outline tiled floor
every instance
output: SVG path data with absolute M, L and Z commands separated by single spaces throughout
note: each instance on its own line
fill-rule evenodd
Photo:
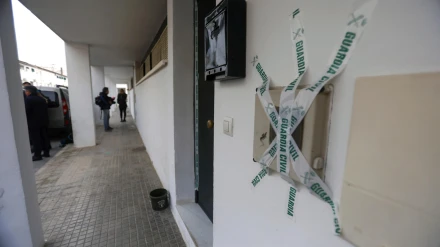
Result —
M 98 127 L 97 132 L 98 145 L 94 147 L 78 149 L 69 146 L 37 172 L 36 176 L 38 193 L 43 225 L 47 247 L 84 246 L 110 246 L 114 247 L 125 246 L 135 247 L 150 246 L 185 246 L 184 242 L 170 210 L 158 212 L 152 210 L 148 196 L 150 191 L 161 186 L 160 181 L 153 167 L 137 130 L 130 117 L 127 123 L 118 123 L 115 116 L 111 122 L 114 128 L 112 133 L 104 133 L 102 127 Z

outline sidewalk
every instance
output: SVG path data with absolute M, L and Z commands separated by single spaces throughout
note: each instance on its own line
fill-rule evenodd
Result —
M 137 130 L 130 116 L 125 123 L 115 122 L 119 120 L 114 116 L 111 120 L 111 126 L 115 129 L 110 133 L 105 133 L 102 126 L 97 127 L 97 139 L 98 145 L 94 147 L 77 149 L 70 144 L 36 173 L 36 180 L 44 232 L 48 247 L 81 246 L 106 246 L 119 247 L 134 246 L 138 247 L 149 246 L 159 247 L 172 246 L 186 246 L 169 208 L 161 212 L 156 212 L 151 209 L 149 198 L 149 191 L 162 186 L 153 167 Z

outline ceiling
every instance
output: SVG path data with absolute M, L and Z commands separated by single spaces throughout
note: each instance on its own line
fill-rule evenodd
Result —
M 167 12 L 166 8 L 167 0 L 50 0 L 20 0 L 27 8 L 66 42 L 73 42 L 86 44 L 90 44 L 91 65 L 98 66 L 122 66 L 133 65 L 133 61 L 140 61 L 143 57 L 165 18 Z

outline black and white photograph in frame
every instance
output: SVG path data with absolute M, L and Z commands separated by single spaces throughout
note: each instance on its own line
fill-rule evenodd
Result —
M 216 68 L 221 66 L 226 65 L 226 41 L 225 18 L 225 10 L 216 16 L 213 20 L 206 25 L 205 32 L 205 46 L 206 52 L 205 65 L 207 70 Z

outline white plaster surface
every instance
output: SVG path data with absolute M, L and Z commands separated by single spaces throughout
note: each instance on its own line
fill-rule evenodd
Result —
M 32 165 L 27 124 L 24 107 L 23 95 L 21 87 L 16 43 L 13 23 L 11 1 L 0 1 L 0 111 L 3 115 L 0 119 L 0 138 L 1 142 L 0 157 L 0 246 L 15 247 L 31 246 L 36 247 L 41 247 L 44 241 L 36 190 L 34 173 Z
M 136 87 L 137 92 L 137 105 L 138 109 L 136 123 L 141 136 L 155 168 L 165 188 L 170 190 L 169 184 L 172 177 L 169 171 L 171 166 L 174 165 L 174 143 L 172 133 L 173 126 L 172 117 L 172 111 L 167 110 L 172 107 L 172 81 L 168 72 L 169 66 L 165 68 Z M 174 193 L 170 195 L 174 198 Z
M 102 67 L 95 66 L 91 66 L 92 89 L 92 91 L 93 97 L 97 97 L 105 86 L 104 75 L 104 68 Z M 95 124 L 102 125 L 103 125 L 103 120 L 102 120 L 100 107 L 96 105 L 93 102 L 93 108 L 95 120 Z
M 288 187 L 286 183 L 276 175 L 267 178 L 253 191 L 250 182 L 260 169 L 252 160 L 253 129 L 255 88 L 261 84 L 261 80 L 251 63 L 253 56 L 257 55 L 267 74 L 272 77 L 275 86 L 285 86 L 293 79 L 290 34 L 288 15 L 298 7 L 302 9 L 309 54 L 310 68 L 304 79 L 304 83 L 313 83 L 323 71 L 336 44 L 342 33 L 353 2 L 349 0 L 324 1 L 320 0 L 300 0 L 296 1 L 282 0 L 269 2 L 265 0 L 248 0 L 247 5 L 247 75 L 245 79 L 228 82 L 216 82 L 215 95 L 215 122 L 221 122 L 226 115 L 234 118 L 234 138 L 222 134 L 222 125 L 215 125 L 214 162 L 214 246 L 279 246 L 336 247 L 353 246 L 341 238 L 332 234 L 332 214 L 329 206 L 311 195 L 305 188 L 301 186 L 295 204 L 295 220 L 288 219 L 285 215 Z M 340 199 L 347 151 L 355 77 L 362 76 L 416 72 L 425 71 L 438 71 L 440 60 L 438 45 L 440 41 L 440 34 L 436 23 L 440 23 L 440 2 L 432 0 L 389 0 L 380 2 L 345 72 L 333 81 L 335 90 L 326 180 L 336 196 L 336 201 Z
M 184 222 L 194 241 L 197 247 L 208 247 L 213 246 L 213 225 L 212 223 L 205 213 L 197 203 L 191 202 L 185 203 L 178 203 L 177 208 L 179 214 Z
M 132 117 L 135 119 L 135 115 L 134 111 L 135 107 L 134 101 L 135 93 L 134 95 L 135 90 L 133 89 L 132 89 L 128 91 L 128 101 L 129 101 L 128 105 L 128 109 L 130 112 Z
M 175 156 L 175 181 L 177 200 L 194 201 L 194 125 L 194 116 L 193 112 L 194 105 L 193 101 L 194 97 L 194 51 L 193 47 L 194 43 L 193 8 L 192 0 L 175 0 L 173 8 L 172 29 L 168 31 L 173 32 L 169 39 L 172 40 L 172 49 L 173 53 L 169 62 L 173 64 L 173 87 L 174 109 L 174 134 Z
M 96 144 L 95 121 L 94 112 L 93 108 L 95 107 L 94 98 L 92 92 L 91 71 L 89 59 L 89 46 L 87 45 L 70 43 L 65 43 L 67 69 L 69 74 L 69 88 L 72 124 L 74 141 L 74 145 L 77 147 L 84 147 L 93 146 Z
M 130 83 L 131 78 L 133 75 L 133 68 L 129 66 L 121 66 L 117 67 L 104 67 L 104 74 L 105 86 L 109 88 L 109 97 L 115 97 L 115 101 L 117 98 L 118 90 L 116 86 L 118 84 L 126 84 Z M 116 104 L 114 104 L 111 108 L 111 115 L 115 114 L 119 117 L 119 111 Z
M 164 186 L 170 192 L 172 212 L 188 246 L 194 246 L 192 239 L 175 206 L 178 200 L 194 201 L 193 132 L 193 39 L 193 24 L 191 16 L 193 11 L 191 0 L 167 0 L 168 20 L 168 65 L 135 87 L 135 103 L 136 124 L 155 168 Z
M 136 68 L 140 65 L 139 64 L 138 62 L 134 62 L 133 65 L 132 73 L 133 81 L 133 87 L 130 91 L 129 97 L 130 101 L 129 109 L 134 120 L 136 120 L 137 115 L 136 112 L 136 84 L 139 79 L 140 79 L 136 72 Z
M 148 0 L 128 0 L 111 2 L 111 4 L 106 0 L 84 1 L 76 1 L 67 3 L 56 0 L 19 0 L 59 36 L 66 41 L 84 44 L 90 44 L 90 56 L 91 64 L 95 66 L 131 66 L 133 61 L 140 61 L 145 54 L 146 50 L 156 34 L 158 28 L 164 20 L 166 16 L 166 1 Z

